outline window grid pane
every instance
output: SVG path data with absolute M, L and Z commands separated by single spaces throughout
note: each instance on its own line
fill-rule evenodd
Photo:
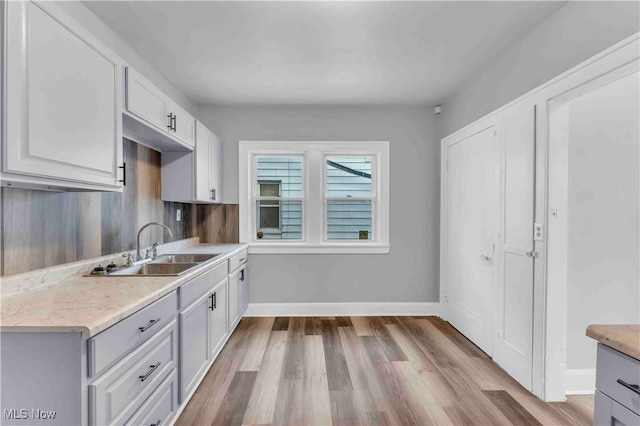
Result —
M 255 239 L 260 240 L 302 240 L 303 169 L 303 158 L 299 156 L 268 155 L 255 157 L 256 183 L 256 230 Z
M 326 156 L 325 161 L 325 190 L 324 188 L 326 226 L 325 233 L 327 240 L 363 240 L 370 241 L 374 239 L 373 219 L 374 215 L 373 207 L 374 203 L 373 174 L 373 158 L 366 156 Z
M 342 200 L 327 200 L 326 206 L 327 240 L 374 240 L 372 221 L 373 213 L 373 204 L 371 200 L 352 200 L 346 198 Z
M 303 197 L 303 166 L 302 157 L 298 156 L 284 157 L 286 156 L 258 156 L 256 159 L 256 192 L 257 196 L 280 196 L 284 198 L 289 197 Z M 278 193 L 275 192 L 276 188 L 269 184 L 275 184 L 279 184 Z
M 276 205 L 271 204 L 265 205 L 266 200 L 256 200 L 256 207 L 257 214 L 256 227 L 256 238 L 259 240 L 302 240 L 302 201 L 296 200 L 286 200 L 276 201 Z

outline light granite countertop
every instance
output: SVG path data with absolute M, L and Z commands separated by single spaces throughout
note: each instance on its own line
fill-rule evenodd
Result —
M 586 331 L 586 335 L 600 342 L 601 343 L 640 361 L 640 325 L 636 324 L 630 325 L 597 325 L 589 325 Z
M 179 276 L 105 277 L 87 277 L 83 276 L 99 263 L 105 264 L 115 256 L 107 256 L 96 259 L 68 264 L 3 278 L 0 317 L 0 332 L 75 332 L 82 333 L 84 338 L 93 336 L 162 297 L 201 274 L 206 270 L 224 261 L 246 248 L 246 244 L 197 244 L 197 239 L 190 239 L 186 245 L 167 244 L 159 253 L 196 253 L 219 254 L 214 260 L 206 262 Z

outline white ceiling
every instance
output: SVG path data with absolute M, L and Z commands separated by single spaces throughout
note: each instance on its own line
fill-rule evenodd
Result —
M 301 2 L 125 1 L 90 1 L 85 4 L 112 28 L 169 81 L 197 104 L 412 104 L 433 105 L 443 100 L 482 65 L 503 49 L 519 40 L 562 6 L 565 2 L 404 2 L 392 1 L 362 2 Z

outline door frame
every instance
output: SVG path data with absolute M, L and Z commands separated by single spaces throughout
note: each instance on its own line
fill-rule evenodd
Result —
M 547 355 L 548 371 L 546 387 L 550 394 L 563 395 L 566 388 L 567 327 L 568 317 L 567 313 L 568 271 L 567 265 L 569 224 L 567 219 L 569 191 L 568 185 L 569 177 L 568 161 L 569 141 L 568 129 L 569 113 L 568 105 L 572 100 L 640 71 L 640 61 L 633 61 L 612 70 L 585 83 L 547 100 L 549 155 L 549 170 L 548 201 L 550 210 L 548 218 L 547 293 L 547 321 L 555 326 L 547 330 L 547 341 L 550 347 Z
M 640 32 L 625 39 L 512 101 L 441 140 L 440 255 L 440 292 L 441 316 L 447 320 L 448 275 L 447 266 L 447 172 L 447 147 L 452 144 L 493 125 L 499 130 L 499 118 L 503 111 L 518 103 L 528 103 L 536 108 L 535 193 L 535 208 L 534 221 L 544 224 L 543 241 L 536 241 L 534 248 L 538 253 L 539 262 L 534 262 L 533 355 L 533 371 L 532 393 L 545 401 L 566 401 L 564 378 L 566 358 L 566 277 L 564 284 L 564 300 L 559 300 L 556 278 L 554 269 L 549 270 L 550 257 L 552 269 L 555 262 L 566 263 L 566 258 L 554 248 L 550 255 L 548 240 L 555 241 L 563 237 L 555 232 L 549 233 L 550 207 L 550 197 L 556 197 L 557 185 L 550 185 L 550 179 L 555 177 L 550 174 L 550 161 L 557 161 L 550 158 L 549 111 L 550 105 L 549 101 L 634 62 L 640 61 Z M 558 326 L 559 319 L 564 317 L 564 323 Z M 549 285 L 550 274 L 553 287 Z M 499 198 L 499 206 L 504 201 Z M 494 280 L 494 288 L 498 282 Z

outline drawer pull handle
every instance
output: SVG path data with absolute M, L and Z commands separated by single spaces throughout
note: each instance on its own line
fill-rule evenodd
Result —
M 139 376 L 140 381 L 143 382 L 162 364 L 159 361 L 157 364 L 150 366 L 150 368 L 145 375 Z
M 626 382 L 621 379 L 617 379 L 617 383 L 618 383 L 628 389 L 635 393 L 640 395 L 640 386 L 636 384 L 634 385 L 630 384 Z
M 155 324 L 159 322 L 160 320 L 160 318 L 155 318 L 157 319 L 151 320 L 150 319 L 149 324 L 143 327 L 139 327 L 140 332 L 144 332 Z
M 246 259 L 247 258 L 242 258 L 238 261 L 240 262 L 244 262 Z
M 152 426 L 160 426 L 161 422 L 160 418 L 156 423 L 149 425 Z

